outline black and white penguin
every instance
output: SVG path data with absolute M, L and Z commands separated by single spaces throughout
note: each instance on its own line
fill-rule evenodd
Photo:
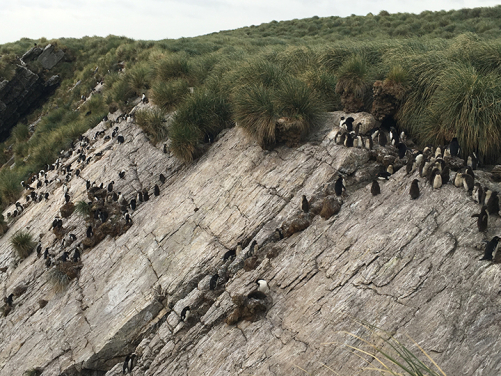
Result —
M 339 174 L 337 181 L 336 179 L 335 185 L 334 187 L 336 196 L 341 196 L 344 190 L 346 190 L 346 188 L 344 185 L 344 180 L 342 176 L 340 175 Z
M 472 215 L 472 219 L 473 218 L 477 217 L 477 225 L 479 232 L 484 232 L 487 230 L 488 224 L 488 220 L 487 207 L 483 206 L 480 213 Z
M 4 298 L 4 302 L 9 306 L 12 307 L 13 302 L 13 298 L 14 294 L 12 293 L 6 298 Z
M 37 257 L 40 257 L 41 255 L 42 246 L 41 242 L 39 242 L 36 249 L 37 253 Z
M 342 116 L 340 120 L 339 127 L 342 128 L 343 128 L 344 123 L 345 121 L 345 117 Z
M 44 252 L 44 259 L 46 260 L 48 258 L 49 254 L 49 248 L 46 248 Z
M 113 181 L 109 183 L 107 187 L 107 191 L 111 193 L 113 190 L 114 181 Z
M 500 239 L 498 236 L 494 236 L 486 245 L 484 253 L 484 256 L 479 260 L 485 260 L 492 261 L 493 259 L 493 254 L 495 253 L 498 246 L 498 243 Z
M 455 177 L 454 180 L 454 185 L 459 188 L 463 186 L 463 174 L 461 172 L 457 172 Z
M 452 157 L 457 157 L 459 153 L 460 149 L 459 143 L 456 137 L 454 137 L 450 143 L 449 147 L 450 153 Z
M 70 199 L 71 199 L 69 195 L 67 194 L 65 194 L 64 199 L 65 197 L 65 202 L 68 203 L 69 203 Z
M 86 232 L 86 236 L 89 238 L 91 238 L 93 235 L 93 231 L 92 226 L 89 225 Z
M 349 117 L 345 120 L 344 124 L 348 132 L 352 132 L 354 130 L 353 126 L 354 118 L 350 117 Z
M 166 180 L 165 176 L 161 173 L 159 176 L 159 181 L 160 179 L 161 184 L 164 184 Z
M 492 192 L 486 204 L 487 208 L 487 212 L 491 215 L 494 214 L 498 214 L 500 210 L 499 199 L 499 197 L 496 191 L 492 191 Z
M 380 187 L 378 182 L 376 181 L 378 180 L 373 180 L 371 188 L 371 193 L 374 197 L 375 196 L 379 194 L 380 194 Z
M 183 322 L 187 321 L 190 315 L 190 311 L 191 311 L 189 306 L 186 307 L 185 306 L 181 312 L 180 318 Z
M 149 194 L 147 190 L 146 191 L 146 187 L 143 191 L 143 199 L 146 203 L 149 199 Z
M 395 146 L 399 144 L 399 134 L 396 129 L 395 127 L 390 127 L 390 134 L 389 132 L 390 139 L 390 143 Z M 401 158 L 403 158 L 402 156 Z
M 463 185 L 465 190 L 470 194 L 472 193 L 474 186 L 474 179 L 468 174 L 463 174 Z
M 70 253 L 65 251 L 59 259 L 60 261 L 65 262 L 66 262 L 69 255 L 69 254 Z
M 137 209 L 136 208 L 136 199 L 131 199 L 130 203 L 129 204 L 130 208 L 133 210 Z
M 127 355 L 123 364 L 123 374 L 126 374 L 127 371 L 129 371 L 129 367 L 130 355 Z
M 121 134 L 117 136 L 117 141 L 119 144 L 123 144 L 124 142 L 124 138 L 122 134 Z
M 219 276 L 217 273 L 211 277 L 209 285 L 210 290 L 215 290 L 217 286 L 217 283 Z
M 125 172 L 127 171 L 123 170 L 119 172 L 119 178 L 121 179 L 125 179 Z
M 309 203 L 305 195 L 302 195 L 302 203 L 301 207 L 303 212 L 306 213 L 310 212 L 309 211 Z
M 418 179 L 414 179 L 411 184 L 410 190 L 409 192 L 412 200 L 413 199 L 417 199 L 420 195 L 419 184 L 418 186 L 419 181 Z
M 483 205 L 484 205 L 484 200 L 483 202 L 484 196 L 484 194 L 483 189 L 480 183 L 479 184 L 478 182 L 474 184 L 474 187 L 472 191 L 472 197 L 475 202 L 480 204 Z
M 257 290 L 254 291 L 248 294 L 248 298 L 251 299 L 256 299 L 261 300 L 266 298 L 266 295 L 269 291 L 269 287 L 267 283 L 264 279 L 259 279 L 256 281 L 257 287 L 258 285 Z
M 137 195 L 137 201 L 141 202 L 142 204 L 143 200 L 143 196 L 142 192 L 138 192 Z
M 74 252 L 72 259 L 72 261 L 76 263 L 77 262 L 81 260 L 81 255 L 79 250 L 77 249 L 75 249 Z
M 441 177 L 440 173 L 436 173 L 434 177 L 433 184 L 433 188 L 436 189 L 440 188 L 442 185 L 442 175 Z
M 442 183 L 443 185 L 448 183 L 450 179 L 450 170 L 449 166 L 445 166 L 442 170 L 441 175 L 442 179 Z
M 155 184 L 154 189 L 154 194 L 155 196 L 159 196 L 160 195 L 160 191 L 159 186 Z
M 385 172 L 381 172 L 377 173 L 376 177 L 380 180 L 389 180 L 389 178 L 391 175 L 392 174 L 387 171 L 383 171 Z
M 91 183 L 88 179 L 86 182 L 86 188 L 88 191 L 91 187 Z
M 131 215 L 130 217 L 129 213 L 125 213 L 124 217 L 126 224 L 131 224 L 132 222 Z
M 478 159 L 476 155 L 477 154 L 473 152 L 471 156 L 468 156 L 467 161 L 467 166 L 471 167 L 474 170 L 476 170 L 478 166 Z
M 385 134 L 382 130 L 379 130 L 378 135 L 378 142 L 381 147 L 385 147 L 387 143 L 387 138 Z

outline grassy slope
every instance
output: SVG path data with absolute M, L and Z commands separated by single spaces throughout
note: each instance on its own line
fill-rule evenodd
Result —
M 457 11 L 389 14 L 383 11 L 378 15 L 318 18 L 269 23 L 192 38 L 155 41 L 136 41 L 123 37 L 85 37 L 80 39 L 36 40 L 25 39 L 0 46 L 0 77 L 9 78 L 16 55 L 21 55 L 36 42 L 43 47 L 49 42 L 66 51 L 67 60 L 54 69 L 64 79 L 59 89 L 43 107 L 15 128 L 13 137 L 1 146 L 0 164 L 15 156 L 15 168 L 0 170 L 0 196 L 4 204 L 15 199 L 20 191 L 19 181 L 55 159 L 59 150 L 67 148 L 78 135 L 98 122 L 109 110 L 117 107 L 128 108 L 127 99 L 144 92 L 166 111 L 179 110 L 170 133 L 174 154 L 186 160 L 194 159 L 204 150 L 203 145 L 225 127 L 232 126 L 235 120 L 250 125 L 249 133 L 265 146 L 276 143 L 275 120 L 283 116 L 299 125 L 299 130 L 309 129 L 314 111 L 342 109 L 340 93 L 352 90 L 362 97 L 366 110 L 370 110 L 371 85 L 377 80 L 394 80 L 398 71 L 398 80 L 408 91 L 397 116 L 401 126 L 422 143 L 444 143 L 457 135 L 465 151 L 479 150 L 486 158 L 495 156 L 501 137 L 501 71 L 501 5 L 493 8 L 464 9 Z M 103 95 L 96 96 L 77 112 L 81 95 L 88 95 L 97 82 L 103 79 L 106 85 Z M 44 117 L 32 136 L 25 126 L 40 116 Z M 146 126 L 155 142 L 163 132 L 157 126 Z M 251 129 L 254 121 L 263 128 Z M 78 80 L 81 84 L 70 90 Z M 125 73 L 118 70 L 125 65 Z M 193 95 L 188 87 L 195 87 Z M 290 95 L 300 91 L 301 96 Z

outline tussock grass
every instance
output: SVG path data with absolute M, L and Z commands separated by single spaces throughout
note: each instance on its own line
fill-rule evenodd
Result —
M 75 211 L 81 215 L 85 217 L 85 216 L 89 216 L 91 212 L 91 205 L 89 205 L 86 201 L 82 200 L 79 200 L 75 206 Z
M 32 252 L 36 244 L 35 243 L 32 238 L 32 235 L 28 233 L 23 231 L 18 231 L 10 240 L 10 242 L 20 258 L 23 259 L 29 256 Z
M 168 82 L 158 81 L 154 83 L 151 92 L 151 96 L 154 103 L 161 108 L 169 111 L 175 108 L 178 104 L 182 102 L 189 93 L 189 86 L 188 82 L 184 79 L 175 79 Z
M 362 370 L 371 371 L 376 371 L 382 374 L 386 374 L 398 376 L 404 375 L 415 376 L 446 376 L 445 372 L 441 369 L 435 361 L 413 340 L 409 336 L 408 338 L 419 351 L 419 352 L 411 350 L 390 333 L 369 324 L 361 324 L 371 333 L 373 340 L 366 339 L 352 333 L 344 332 L 343 333 L 359 341 L 363 346 L 351 345 L 344 343 L 344 346 L 353 351 L 353 354 L 367 362 L 368 366 Z M 378 345 L 373 342 L 381 343 L 384 345 Z M 328 342 L 326 345 L 332 344 Z
M 149 137 L 152 143 L 155 144 L 167 138 L 168 132 L 166 125 L 166 114 L 163 110 L 159 109 L 144 109 L 136 112 L 135 117 L 136 122 L 143 130 Z
M 62 262 L 51 269 L 48 274 L 48 281 L 52 284 L 54 289 L 57 293 L 61 292 L 67 288 L 72 279 L 76 278 L 78 274 L 78 270 L 74 264 L 70 262 Z
M 16 170 L 12 170 L 7 168 L 0 171 L 0 193 L 2 200 L 2 204 L 6 204 L 15 202 L 20 195 L 22 191 L 22 187 L 20 184 L 23 176 L 21 172 Z
M 217 84 L 213 87 L 195 91 L 192 95 L 188 97 L 179 108 L 176 113 L 169 131 L 169 135 L 172 141 L 171 148 L 175 156 L 185 161 L 189 162 L 198 157 L 203 150 L 203 144 L 213 142 L 220 131 L 231 126 L 232 122 L 231 118 L 232 114 L 231 107 L 228 95 L 217 89 Z

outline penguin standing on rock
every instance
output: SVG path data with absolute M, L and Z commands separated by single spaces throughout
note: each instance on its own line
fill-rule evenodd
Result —
M 305 195 L 303 195 L 302 198 L 302 207 L 301 205 L 302 210 L 304 213 L 308 213 L 309 211 L 309 203 Z
M 492 261 L 493 259 L 493 254 L 495 253 L 498 246 L 498 243 L 500 239 L 498 236 L 494 236 L 486 245 L 484 253 L 484 256 L 479 260 L 485 260 Z
M 378 182 L 376 181 L 378 180 L 373 180 L 371 188 L 371 193 L 374 197 L 375 196 L 380 194 L 380 187 Z
M 180 318 L 183 322 L 187 321 L 190 315 L 190 308 L 188 305 L 186 308 L 185 306 L 181 312 Z
M 156 184 L 155 183 L 154 190 L 154 194 L 155 196 L 159 196 L 160 194 L 160 190 L 158 185 Z
M 210 290 L 215 290 L 217 286 L 217 283 L 219 276 L 217 273 L 211 277 L 209 286 Z
M 476 217 L 478 218 L 477 223 L 477 225 L 479 232 L 484 232 L 487 230 L 488 222 L 488 215 L 486 209 L 488 208 L 485 206 L 483 206 L 480 213 L 472 215 L 472 218 Z
M 252 292 L 248 294 L 248 298 L 252 299 L 256 299 L 260 300 L 265 299 L 267 295 L 266 295 L 269 291 L 269 287 L 267 283 L 264 279 L 259 279 L 255 282 L 258 286 L 257 290 Z
M 346 188 L 344 185 L 343 177 L 340 174 L 337 180 L 336 179 L 335 185 L 334 187 L 336 196 L 341 196 L 344 190 L 346 190 Z
M 411 199 L 417 199 L 420 195 L 419 185 L 418 187 L 419 180 L 418 179 L 414 179 L 411 185 L 409 193 L 410 193 Z
M 457 157 L 459 153 L 460 149 L 460 147 L 458 141 L 456 137 L 454 137 L 451 142 L 449 146 L 451 156 L 453 157 Z
M 492 192 L 487 202 L 487 210 L 489 214 L 498 214 L 500 210 L 499 199 L 499 197 L 496 191 L 492 191 Z

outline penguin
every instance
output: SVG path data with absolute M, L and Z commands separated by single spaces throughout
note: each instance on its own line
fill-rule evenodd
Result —
M 492 215 L 493 214 L 498 214 L 500 210 L 499 201 L 499 197 L 496 191 L 492 191 L 492 192 L 486 204 L 488 213 Z
M 126 374 L 126 371 L 129 371 L 129 367 L 130 355 L 127 355 L 123 364 L 123 374 Z
M 284 236 L 282 230 L 279 228 L 278 227 L 275 231 L 275 236 L 280 240 L 284 239 Z
M 432 187 L 435 179 L 435 177 L 438 173 L 438 168 L 433 168 L 431 171 L 430 175 L 428 177 L 428 182 Z
M 498 243 L 500 238 L 498 236 L 494 236 L 486 245 L 484 253 L 484 256 L 479 260 L 485 260 L 492 261 L 493 259 L 493 255 L 498 247 Z
M 385 147 L 387 143 L 387 138 L 383 131 L 380 130 L 378 134 L 378 142 L 381 147 Z
M 487 207 L 483 206 L 480 213 L 472 215 L 472 218 L 478 217 L 477 224 L 477 225 L 479 232 L 484 232 L 487 230 L 488 224 L 488 220 Z
M 159 186 L 155 184 L 154 189 L 154 194 L 155 196 L 159 196 L 160 195 L 160 191 Z
M 468 156 L 467 161 L 467 166 L 471 167 L 473 169 L 471 170 L 476 170 L 478 166 L 478 159 L 475 153 L 473 152 L 471 156 Z
M 113 181 L 109 183 L 107 187 L 107 191 L 111 193 L 113 190 L 114 181 Z
M 129 364 L 129 373 L 132 373 L 132 370 L 134 366 L 134 361 L 137 355 L 133 353 L 130 357 Z
M 67 251 L 63 252 L 63 255 L 58 259 L 61 260 L 62 262 L 66 262 L 69 255 L 69 252 L 65 252 Z
M 304 213 L 308 213 L 309 211 L 309 203 L 305 195 L 303 195 L 302 198 L 302 207 L 301 205 L 302 210 Z
M 248 255 L 251 256 L 256 254 L 258 249 L 258 245 L 256 240 L 253 240 L 249 248 Z
M 409 190 L 410 195 L 413 200 L 418 198 L 420 195 L 419 185 L 418 187 L 419 180 L 418 179 L 414 179 L 411 184 L 410 191 Z
M 390 127 L 390 134 L 389 132 L 390 139 L 390 143 L 393 145 L 398 145 L 399 143 L 399 135 L 395 127 Z
M 65 202 L 68 203 L 69 203 L 70 199 L 71 199 L 69 195 L 67 194 L 65 194 L 64 199 L 65 197 Z
M 40 257 L 41 255 L 42 246 L 41 242 L 39 242 L 36 249 L 37 253 L 37 257 Z
M 115 192 L 113 192 L 112 197 L 112 201 L 117 202 L 119 199 L 119 194 L 118 194 Z
M 130 203 L 129 204 L 130 208 L 133 210 L 137 209 L 136 208 L 136 199 L 131 199 Z
M 407 149 L 406 145 L 403 143 L 398 143 L 397 147 L 398 151 L 398 155 L 400 159 L 403 159 L 405 156 Z
M 343 128 L 344 123 L 345 121 L 345 117 L 342 116 L 340 120 L 339 127 L 342 128 Z
M 475 202 L 482 205 L 484 204 L 483 200 L 483 196 L 484 194 L 483 189 L 480 183 L 479 184 L 478 182 L 474 184 L 474 187 L 472 191 L 472 197 Z
M 433 188 L 436 189 L 440 188 L 442 185 L 442 176 L 438 173 L 437 173 L 434 178 L 433 184 Z
M 336 179 L 335 185 L 334 187 L 336 196 L 341 196 L 343 192 L 343 190 L 347 190 L 346 189 L 344 185 L 343 177 L 340 175 L 339 174 L 337 181 Z
M 455 177 L 454 180 L 454 185 L 459 188 L 459 187 L 463 186 L 463 174 L 459 172 L 457 172 Z
M 231 258 L 232 259 L 234 259 L 236 256 L 236 251 L 237 250 L 233 249 L 228 251 L 223 255 L 223 260 L 224 262 Z M 211 281 L 212 283 L 212 280 Z
M 185 306 L 181 312 L 180 318 L 183 322 L 187 321 L 190 315 L 190 308 L 188 305 L 186 308 Z
M 142 192 L 138 192 L 137 195 L 137 200 L 142 203 L 143 201 L 143 196 Z
M 389 180 L 389 178 L 391 175 L 389 172 L 385 171 L 384 172 L 380 172 L 375 176 L 380 180 Z
M 390 174 L 391 176 L 394 172 L 394 170 L 393 165 L 388 165 L 388 168 L 387 166 L 386 172 Z
M 371 188 L 371 193 L 374 197 L 375 196 L 379 194 L 380 194 L 380 187 L 377 181 L 378 180 L 373 180 Z
M 438 146 L 435 151 L 435 158 L 437 158 L 437 157 L 442 155 L 442 152 L 440 146 Z
M 164 184 L 166 180 L 165 176 L 162 174 L 159 175 L 159 179 L 162 185 L 163 184 Z
M 91 238 L 93 235 L 93 233 L 92 226 L 89 225 L 86 232 L 87 238 Z
M 49 248 L 45 248 L 47 249 L 44 251 L 44 259 L 46 260 L 48 258 L 49 254 Z
M 450 153 L 452 157 L 457 157 L 459 153 L 460 149 L 460 147 L 458 141 L 456 137 L 454 137 L 450 143 L 449 145 Z
M 441 175 L 442 179 L 442 183 L 443 185 L 448 183 L 450 179 L 450 171 L 449 166 L 445 166 L 442 170 Z
M 217 286 L 217 283 L 219 276 L 217 273 L 211 277 L 209 286 L 210 290 L 215 290 Z
M 364 145 L 367 150 L 372 150 L 373 148 L 373 141 L 371 137 L 367 137 L 365 141 L 365 144 Z
M 75 263 L 81 260 L 81 255 L 79 250 L 77 249 L 75 249 L 74 252 L 72 259 Z
M 349 148 L 354 146 L 354 139 L 352 134 L 350 133 L 349 132 L 346 136 L 344 143 L 345 146 Z
M 125 179 L 125 170 L 123 170 L 119 172 L 119 178 L 121 179 Z
M 463 175 L 466 174 L 470 175 L 474 180 L 475 176 L 471 167 L 467 166 L 464 168 L 464 172 Z
M 88 191 L 91 187 L 91 183 L 88 179 L 86 182 L 86 188 Z
M 145 188 L 143 191 L 143 199 L 146 203 L 149 199 L 149 194 L 147 190 Z
M 4 298 L 4 302 L 10 307 L 12 307 L 13 302 L 13 298 L 14 294 L 12 293 L 6 298 Z
M 126 224 L 131 224 L 132 222 L 131 215 L 130 217 L 129 213 L 125 213 L 124 219 L 125 219 Z
M 464 174 L 463 177 L 463 185 L 466 191 L 471 195 L 472 192 L 474 187 L 474 179 L 468 174 Z
M 123 144 L 124 143 L 124 139 L 123 134 L 122 136 L 121 134 L 117 136 L 117 141 L 119 144 Z
M 345 120 L 344 124 L 348 132 L 352 132 L 354 130 L 353 127 L 353 123 L 354 119 L 353 117 L 349 117 Z
M 258 286 L 257 290 L 254 291 L 248 294 L 248 298 L 250 299 L 254 299 L 261 300 L 266 298 L 266 294 L 269 292 L 269 288 L 267 283 L 264 279 L 260 279 L 255 282 Z

